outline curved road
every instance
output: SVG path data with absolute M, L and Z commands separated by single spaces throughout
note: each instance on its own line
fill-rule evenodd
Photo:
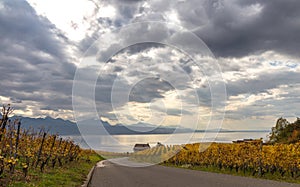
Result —
M 112 159 L 112 161 L 103 161 L 96 166 L 89 186 L 92 187 L 157 187 L 161 186 L 166 187 L 168 186 L 173 187 L 234 187 L 300 187 L 300 185 L 267 180 L 258 179 L 236 176 L 206 172 L 184 169 L 160 166 L 159 165 L 143 167 L 132 167 L 120 166 L 123 165 L 134 164 L 136 166 L 140 166 L 140 164 L 130 162 L 127 158 L 123 158 L 119 159 Z M 111 162 L 117 161 L 121 164 L 120 165 Z

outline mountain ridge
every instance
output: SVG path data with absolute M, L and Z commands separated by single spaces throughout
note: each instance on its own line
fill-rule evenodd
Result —
M 170 134 L 175 132 L 176 128 L 170 127 L 165 127 L 157 126 L 150 124 L 146 124 L 140 123 L 126 126 L 122 124 L 112 125 L 105 121 L 90 120 L 82 121 L 78 125 L 74 122 L 66 120 L 59 118 L 54 118 L 47 116 L 43 118 L 35 118 L 19 116 L 13 116 L 9 118 L 12 120 L 18 119 L 17 118 L 21 120 L 21 127 L 25 129 L 32 128 L 36 130 L 43 128 L 52 134 L 67 135 L 79 135 L 82 133 L 92 135 L 104 135 L 108 134 L 112 135 L 133 134 Z M 179 132 L 190 132 L 192 129 L 186 129 L 182 128 Z M 102 125 L 99 125 L 101 121 Z
M 33 128 L 37 131 L 43 128 L 47 131 L 52 134 L 67 135 L 74 135 L 74 136 L 82 134 L 87 135 L 123 135 L 146 134 L 163 134 L 182 133 L 205 132 L 219 132 L 223 133 L 238 132 L 264 132 L 267 130 L 229 130 L 225 129 L 195 130 L 191 129 L 179 126 L 180 127 L 172 126 L 158 126 L 146 123 L 141 122 L 136 124 L 128 125 L 119 124 L 115 125 L 110 125 L 107 121 L 91 120 L 87 120 L 76 123 L 69 120 L 65 120 L 60 118 L 54 118 L 47 116 L 43 118 L 35 118 L 19 116 L 13 116 L 9 118 L 12 120 L 18 119 L 17 118 L 21 120 L 21 127 L 25 129 Z

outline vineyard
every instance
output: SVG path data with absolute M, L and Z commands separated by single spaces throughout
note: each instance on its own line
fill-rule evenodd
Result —
M 78 159 L 82 151 L 73 141 L 63 139 L 57 135 L 48 134 L 43 128 L 37 132 L 33 129 L 22 129 L 21 120 L 9 121 L 8 116 L 12 111 L 9 105 L 7 107 L 3 107 L 2 112 L 2 118 L 0 122 L 0 186 L 7 184 L 17 178 L 23 178 L 25 181 L 30 170 L 43 172 L 45 168 L 49 167 L 53 168 L 57 166 L 59 167 Z
M 263 145 L 261 141 L 257 141 L 244 143 L 231 143 L 193 144 L 188 144 L 184 146 L 161 146 L 138 152 L 133 154 L 131 158 L 132 159 L 142 162 L 160 163 L 161 162 L 170 165 L 182 166 L 187 165 L 191 167 L 205 167 L 203 168 L 212 167 L 217 168 L 220 170 L 229 170 L 233 172 L 246 173 L 250 173 L 254 176 L 263 176 L 267 173 L 273 175 L 277 174 L 282 177 L 290 177 L 294 179 L 298 179 L 300 175 L 300 142 L 293 144 L 285 144 Z

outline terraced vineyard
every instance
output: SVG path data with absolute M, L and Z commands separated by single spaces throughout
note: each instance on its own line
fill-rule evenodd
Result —
M 20 120 L 10 121 L 7 117 L 11 110 L 10 106 L 7 107 L 3 107 L 2 114 L 2 118 L 0 122 L 0 183 L 4 185 L 17 178 L 24 178 L 25 181 L 29 171 L 29 170 L 34 169 L 32 170 L 43 172 L 46 167 L 51 167 L 62 166 L 79 158 L 82 151 L 73 141 L 63 139 L 57 135 L 48 134 L 43 128 L 38 133 L 32 129 L 26 130 L 22 128 Z
M 188 144 L 184 146 L 161 146 L 138 152 L 133 154 L 131 158 L 138 161 L 157 163 L 163 162 L 166 164 L 170 164 L 180 166 L 184 165 L 204 167 L 216 167 L 220 169 L 227 169 L 234 172 L 240 172 L 247 173 L 251 172 L 252 175 L 261 176 L 265 175 L 266 173 L 275 174 L 279 174 L 283 177 L 287 176 L 296 179 L 300 177 L 300 142 L 293 144 L 285 144 L 263 145 L 260 140 L 252 142 L 244 143 L 226 143 L 198 144 L 200 143 L 192 144 Z

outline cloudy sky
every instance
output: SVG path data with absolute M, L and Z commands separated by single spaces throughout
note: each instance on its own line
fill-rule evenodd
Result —
M 15 114 L 34 117 L 48 116 L 74 120 L 72 100 L 74 77 L 76 73 L 81 75 L 74 82 L 82 89 L 76 89 L 76 104 L 81 106 L 83 116 L 89 116 L 88 109 L 91 103 L 95 103 L 97 112 L 102 119 L 114 124 L 118 123 L 131 124 L 142 122 L 159 125 L 178 125 L 202 128 L 214 117 L 221 119 L 225 111 L 223 126 L 226 129 L 269 129 L 279 117 L 283 116 L 293 121 L 299 114 L 300 94 L 300 2 L 296 0 L 274 0 L 270 1 L 238 0 L 155 0 L 148 1 L 126 0 L 99 1 L 95 0 L 54 0 L 50 1 L 36 0 L 0 0 L 0 99 L 2 104 L 11 103 L 15 109 Z M 188 38 L 188 34 L 196 36 L 204 42 L 200 46 Z M 222 83 L 226 88 L 226 94 L 223 94 Z M 86 91 L 93 87 L 93 94 Z M 129 30 L 121 30 L 129 26 Z M 96 82 L 92 81 L 97 76 Z

